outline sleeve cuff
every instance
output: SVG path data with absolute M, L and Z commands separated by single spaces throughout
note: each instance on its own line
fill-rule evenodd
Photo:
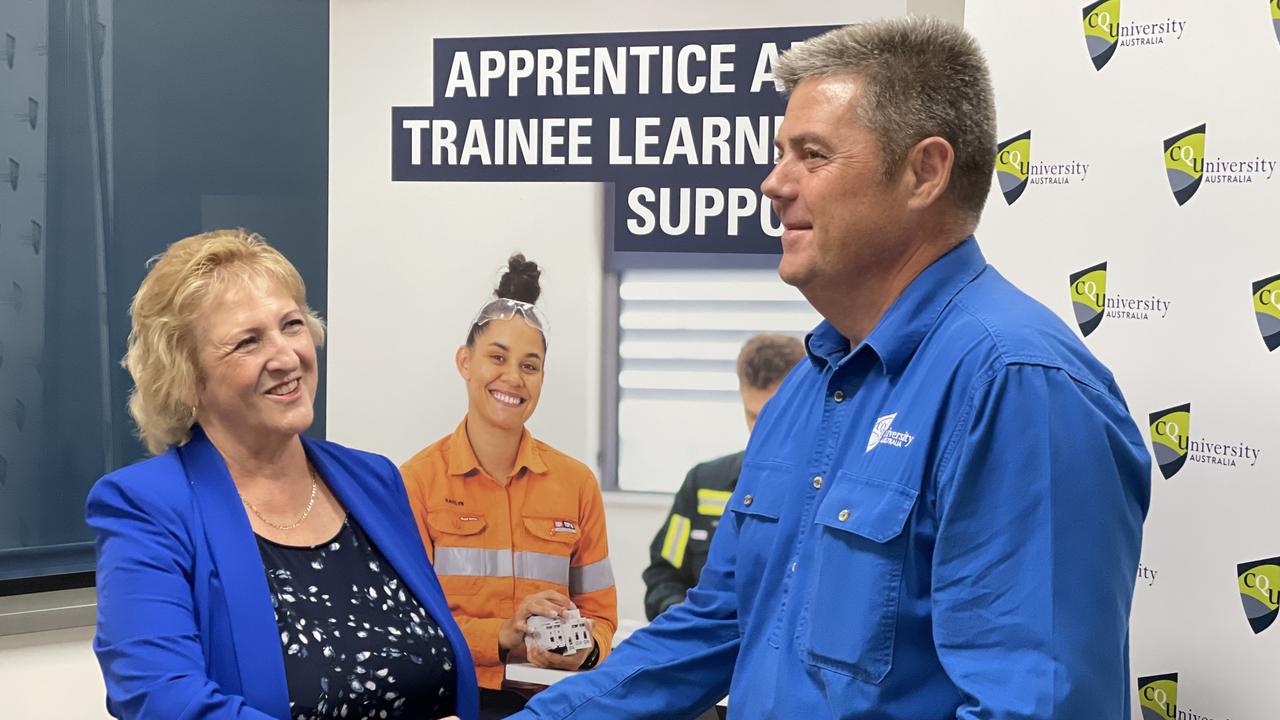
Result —
M 598 624 L 596 628 L 593 632 L 593 637 L 599 652 L 599 656 L 597 660 L 597 665 L 607 657 L 611 651 L 612 641 L 612 632 L 607 630 L 603 624 Z
M 460 625 L 475 664 L 479 666 L 498 666 L 502 664 L 499 655 L 499 647 L 498 642 L 499 630 L 504 620 L 495 618 L 473 619 Z

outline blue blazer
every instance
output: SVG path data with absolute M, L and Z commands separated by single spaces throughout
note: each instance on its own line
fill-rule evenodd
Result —
M 108 711 L 116 717 L 153 719 L 289 718 L 289 705 L 281 644 L 258 546 L 239 496 L 220 454 L 197 425 L 190 442 L 164 454 L 108 474 L 96 483 L 87 500 L 87 522 L 96 530 L 98 612 L 94 649 L 105 675 Z M 478 713 L 478 692 L 472 659 L 425 553 L 398 470 L 387 458 L 303 437 L 305 452 L 332 490 L 447 636 L 453 648 L 457 673 L 457 714 L 464 720 L 475 720 Z

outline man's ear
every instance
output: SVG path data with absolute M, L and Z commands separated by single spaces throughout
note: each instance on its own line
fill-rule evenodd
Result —
M 471 370 L 470 366 L 472 357 L 471 348 L 464 344 L 458 348 L 455 354 L 455 363 L 461 377 L 465 380 L 469 381 L 471 376 Z
M 949 142 L 942 137 L 932 136 L 920 141 L 909 150 L 904 163 L 904 180 L 908 194 L 908 209 L 919 210 L 932 206 L 947 190 L 955 160 L 954 150 Z

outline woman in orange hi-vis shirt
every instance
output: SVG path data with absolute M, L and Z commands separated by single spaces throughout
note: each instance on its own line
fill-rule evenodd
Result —
M 511 257 L 493 299 L 482 308 L 472 324 L 465 344 L 456 352 L 456 364 L 468 392 L 468 413 L 454 432 L 417 453 L 401 469 L 422 536 L 453 613 L 474 657 L 481 694 L 482 716 L 501 717 L 522 707 L 523 696 L 502 689 L 506 663 L 527 661 L 542 667 L 573 670 L 590 668 L 608 654 L 617 622 L 616 593 L 608 553 L 604 512 L 599 485 L 587 466 L 533 438 L 525 427 L 540 398 L 546 349 L 546 321 L 534 304 L 540 293 L 538 265 L 517 254 Z M 588 621 L 595 647 L 565 656 L 525 643 L 528 617 L 539 615 L 552 618 L 575 606 Z

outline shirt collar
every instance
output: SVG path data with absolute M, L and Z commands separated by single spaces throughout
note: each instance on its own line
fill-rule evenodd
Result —
M 971 235 L 920 273 L 891 305 L 865 340 L 850 353 L 850 343 L 825 319 L 805 338 L 810 361 L 820 369 L 826 366 L 838 366 L 865 346 L 879 358 L 886 373 L 892 375 L 901 371 L 949 302 L 986 267 L 986 261 L 975 238 Z
M 451 437 L 447 462 L 449 475 L 465 475 L 481 468 L 466 431 L 466 421 L 465 416 Z M 526 468 L 533 473 L 547 473 L 547 467 L 536 447 L 527 428 L 524 428 L 520 439 L 515 463 L 510 477 L 514 477 Z

